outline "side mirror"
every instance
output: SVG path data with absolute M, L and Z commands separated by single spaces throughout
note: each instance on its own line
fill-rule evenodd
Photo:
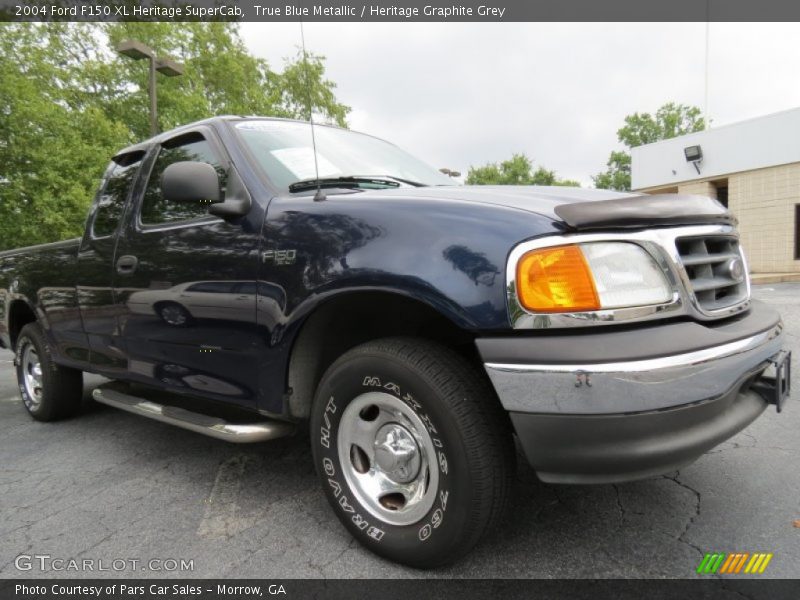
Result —
M 180 202 L 193 202 L 207 204 L 209 213 L 227 220 L 232 220 L 247 214 L 252 206 L 252 199 L 242 180 L 234 168 L 230 169 L 224 199 L 221 194 L 219 177 L 214 167 L 207 163 L 201 162 L 184 161 L 171 164 L 164 170 L 161 180 L 162 195 L 169 201 Z
M 162 174 L 161 181 L 161 191 L 166 200 L 176 202 L 193 202 L 216 203 L 221 200 L 220 182 L 217 172 L 213 166 L 203 162 L 181 161 L 169 165 Z
M 224 200 L 225 201 L 213 204 L 209 208 L 208 212 L 213 215 L 217 216 L 226 220 L 233 220 L 248 214 L 252 205 L 252 199 L 249 192 L 243 182 L 236 169 L 231 167 L 228 176 Z

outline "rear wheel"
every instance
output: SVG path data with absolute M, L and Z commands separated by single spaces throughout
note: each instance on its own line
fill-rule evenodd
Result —
M 476 373 L 474 367 L 450 349 L 424 340 L 394 338 L 369 342 L 346 353 L 329 368 L 319 385 L 311 415 L 311 431 L 315 462 L 326 495 L 341 522 L 364 545 L 383 557 L 416 567 L 429 568 L 452 562 L 467 553 L 502 517 L 513 476 L 515 456 L 509 424 L 488 383 Z
M 80 410 L 83 388 L 82 371 L 60 366 L 53 361 L 51 351 L 40 327 L 34 323 L 30 323 L 21 329 L 16 346 L 16 370 L 19 387 L 24 406 L 33 418 L 42 421 L 52 421 L 72 416 Z

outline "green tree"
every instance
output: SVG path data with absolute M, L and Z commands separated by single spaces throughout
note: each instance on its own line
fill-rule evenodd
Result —
M 152 47 L 159 56 L 168 55 L 185 65 L 185 75 L 172 79 L 158 75 L 158 113 L 162 131 L 198 119 L 220 114 L 260 115 L 307 118 L 309 98 L 315 118 L 345 126 L 349 108 L 336 100 L 334 83 L 325 78 L 324 57 L 308 53 L 306 65 L 299 53 L 279 70 L 272 70 L 267 62 L 249 54 L 235 24 L 218 22 L 198 23 L 96 23 L 0 24 L 0 237 L 0 249 L 63 239 L 81 234 L 85 214 L 100 176 L 113 153 L 126 145 L 149 137 L 146 61 L 136 61 L 120 56 L 113 50 L 122 39 L 137 38 Z
M 658 109 L 654 115 L 647 113 L 635 113 L 624 118 L 625 125 L 617 131 L 618 141 L 626 146 L 627 150 L 616 150 L 611 152 L 605 171 L 592 177 L 596 188 L 620 190 L 631 190 L 631 165 L 630 148 L 703 130 L 705 126 L 705 120 L 700 109 L 696 107 L 669 102 Z
M 470 167 L 465 182 L 469 185 L 522 185 L 569 186 L 580 187 L 579 182 L 568 180 L 559 180 L 554 171 L 548 170 L 541 166 L 535 169 L 530 158 L 523 154 L 514 153 L 510 159 L 497 163 L 489 163 L 480 167 Z

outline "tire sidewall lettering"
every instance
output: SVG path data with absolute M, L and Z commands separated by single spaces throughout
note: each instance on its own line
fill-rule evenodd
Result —
M 334 509 L 351 524 L 351 532 L 365 536 L 367 542 L 376 544 L 409 541 L 411 535 L 419 542 L 427 544 L 434 540 L 447 522 L 448 502 L 452 499 L 446 441 L 435 421 L 410 385 L 395 377 L 389 378 L 377 372 L 354 369 L 357 375 L 340 378 L 331 383 L 331 389 L 337 383 L 346 383 L 345 387 L 353 392 L 345 394 L 330 389 L 321 415 L 316 416 L 316 427 L 312 433 L 317 453 L 317 467 L 327 481 L 325 491 L 333 500 Z M 435 500 L 429 511 L 421 520 L 409 525 L 395 526 L 384 522 L 367 511 L 350 491 L 347 481 L 341 473 L 342 466 L 339 461 L 337 439 L 340 418 L 349 402 L 365 392 L 379 391 L 393 395 L 409 407 L 424 425 L 434 447 L 435 455 L 430 458 L 431 466 L 439 470 L 439 482 Z

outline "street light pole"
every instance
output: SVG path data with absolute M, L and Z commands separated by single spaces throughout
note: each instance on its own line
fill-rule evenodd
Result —
M 151 136 L 155 136 L 158 132 L 157 109 L 156 70 L 168 77 L 175 77 L 183 74 L 183 65 L 166 58 L 157 58 L 154 51 L 148 46 L 137 40 L 127 40 L 120 43 L 116 49 L 119 53 L 135 60 L 148 59 L 149 65 L 148 84 L 150 132 Z
M 151 54 L 149 57 L 149 74 L 148 91 L 150 103 L 150 135 L 154 136 L 158 133 L 157 114 L 156 72 L 155 56 Z

